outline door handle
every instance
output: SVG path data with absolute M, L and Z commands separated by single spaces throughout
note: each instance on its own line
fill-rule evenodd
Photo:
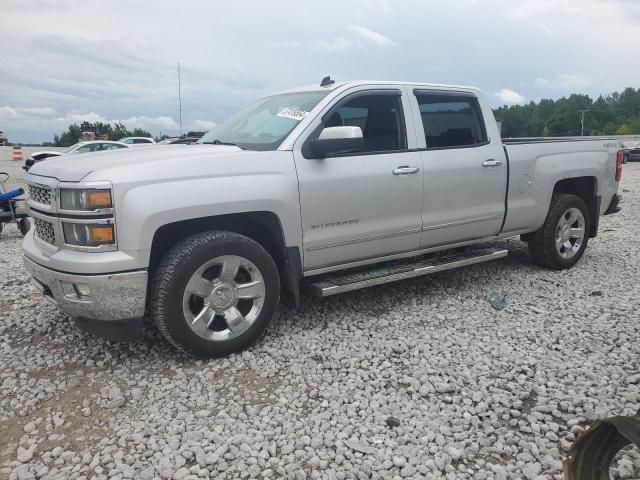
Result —
M 395 175 L 404 175 L 415 174 L 419 172 L 419 167 L 401 166 L 396 168 L 391 172 Z
M 483 167 L 488 167 L 486 168 L 493 167 L 497 167 L 502 165 L 502 161 L 500 160 L 489 159 L 489 160 L 484 161 L 482 164 Z

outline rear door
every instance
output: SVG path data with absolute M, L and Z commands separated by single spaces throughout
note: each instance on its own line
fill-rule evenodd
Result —
M 472 240 L 496 235 L 500 230 L 505 212 L 505 198 L 508 172 L 506 159 L 497 130 L 493 139 L 488 136 L 482 109 L 477 97 L 473 93 L 436 90 L 418 90 L 413 91 L 412 102 L 418 138 L 422 153 L 424 190 L 422 216 L 421 249 Z
M 299 183 L 304 251 L 304 270 L 319 269 L 418 249 L 420 236 L 422 195 L 422 164 L 420 152 L 416 150 L 415 137 L 410 105 L 404 88 L 377 86 L 375 88 L 357 87 L 345 92 L 326 108 L 308 129 L 309 134 L 298 141 L 293 151 Z M 316 139 L 323 127 L 341 126 L 359 126 L 363 131 L 364 149 L 356 153 L 340 154 L 321 159 L 304 157 L 304 143 Z M 410 112 L 407 119 L 404 112 Z

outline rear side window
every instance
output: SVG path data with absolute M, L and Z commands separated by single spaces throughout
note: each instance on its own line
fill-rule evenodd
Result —
M 483 144 L 487 141 L 486 133 L 479 105 L 476 98 L 470 95 L 423 93 L 416 92 L 416 96 L 418 103 L 424 131 L 427 149 L 431 149 L 465 147 Z
M 144 139 L 135 139 L 134 138 L 133 143 L 137 144 L 150 143 L 151 143 L 150 140 Z

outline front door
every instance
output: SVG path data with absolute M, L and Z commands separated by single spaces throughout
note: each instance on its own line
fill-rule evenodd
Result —
M 424 194 L 423 199 L 421 248 L 428 248 L 485 238 L 497 234 L 500 230 L 505 212 L 505 196 L 508 170 L 505 154 L 496 131 L 495 138 L 490 139 L 487 133 L 481 107 L 476 96 L 471 93 L 435 91 L 414 91 L 416 124 L 423 124 L 416 129 L 424 134 L 425 148 L 421 149 L 424 169 Z
M 307 271 L 414 250 L 418 249 L 421 224 L 420 214 L 422 202 L 422 163 L 419 151 L 409 151 L 408 137 L 415 142 L 415 135 L 407 136 L 407 130 L 413 132 L 412 118 L 405 119 L 403 112 L 410 111 L 410 106 L 399 88 L 376 88 L 375 90 L 355 89 L 346 93 L 322 114 L 320 124 L 312 128 L 316 136 L 323 127 L 346 126 L 357 126 L 362 129 L 364 146 L 361 152 L 331 156 L 323 159 L 306 158 L 298 148 L 294 153 L 299 182 L 304 250 L 304 267 Z

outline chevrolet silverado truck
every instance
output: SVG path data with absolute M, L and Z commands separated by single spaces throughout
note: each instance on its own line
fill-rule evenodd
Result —
M 143 317 L 152 320 L 168 341 L 178 348 L 203 357 L 221 356 L 243 349 L 256 340 L 267 327 L 281 301 L 298 306 L 302 289 L 320 297 L 501 258 L 509 252 L 490 243 L 499 238 L 518 236 L 528 243 L 532 261 L 550 269 L 571 268 L 582 256 L 589 240 L 597 235 L 600 215 L 618 212 L 622 158 L 615 140 L 516 139 L 502 142 L 490 105 L 478 89 L 430 84 L 364 81 L 337 83 L 326 77 L 320 85 L 299 88 L 259 99 L 210 131 L 197 144 L 96 153 L 79 162 L 74 157 L 61 157 L 37 164 L 27 173 L 28 207 L 35 225 L 23 241 L 24 262 L 36 286 L 82 328 L 112 338 L 130 338 L 142 332 Z

